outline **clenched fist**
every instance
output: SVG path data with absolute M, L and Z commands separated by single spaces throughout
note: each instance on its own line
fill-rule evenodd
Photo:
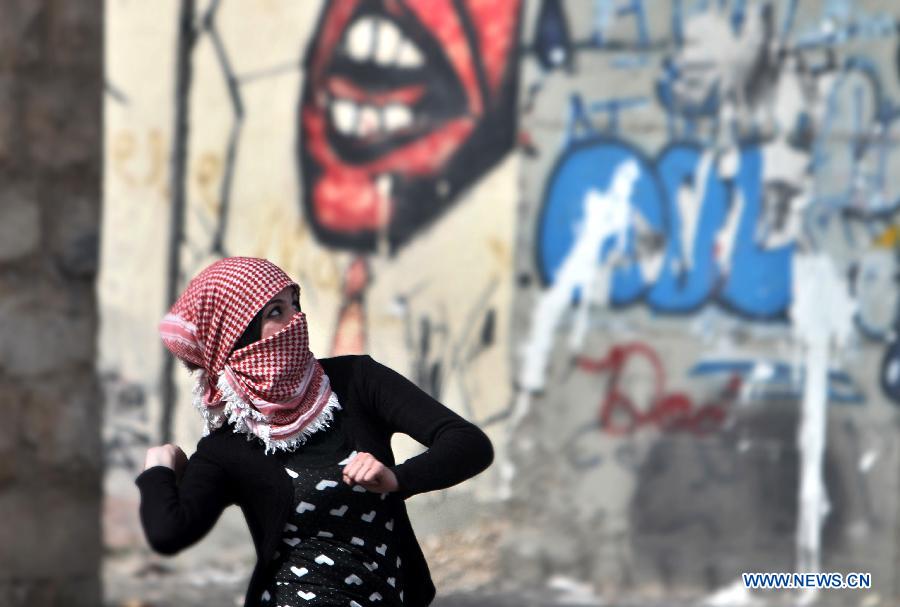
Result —
M 173 444 L 166 444 L 149 448 L 146 454 L 144 471 L 152 466 L 161 465 L 168 467 L 174 471 L 177 480 L 180 480 L 188 460 L 186 455 L 181 448 Z
M 350 485 L 358 484 L 371 491 L 381 493 L 395 492 L 400 486 L 395 475 L 391 469 L 385 466 L 371 454 L 366 452 L 359 452 L 354 457 L 343 469 L 343 481 Z

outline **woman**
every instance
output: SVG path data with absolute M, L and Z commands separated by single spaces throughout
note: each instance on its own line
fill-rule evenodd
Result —
M 266 260 L 236 257 L 217 261 L 195 277 L 159 325 L 163 342 L 195 375 L 194 403 L 205 420 L 204 435 L 190 459 L 177 446 L 169 444 L 148 449 L 144 470 L 135 481 L 141 493 L 140 516 L 147 540 L 156 552 L 172 555 L 203 538 L 227 506 L 237 503 L 245 515 L 258 556 L 244 605 L 427 606 L 436 594 L 426 563 L 407 516 L 404 500 L 418 493 L 449 487 L 482 472 L 493 460 L 492 445 L 484 433 L 400 375 L 366 355 L 316 359 L 309 350 L 306 318 L 299 305 L 299 287 L 281 269 Z M 394 432 L 403 432 L 429 448 L 424 452 L 396 465 L 389 442 Z

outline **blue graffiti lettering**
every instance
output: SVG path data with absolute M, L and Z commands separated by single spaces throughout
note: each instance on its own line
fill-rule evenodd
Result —
M 643 301 L 656 311 L 667 313 L 692 312 L 711 300 L 740 314 L 759 319 L 783 318 L 790 300 L 792 243 L 767 250 L 757 237 L 763 203 L 762 160 L 759 148 L 751 145 L 738 150 L 738 167 L 734 175 L 722 175 L 719 157 L 692 143 L 674 144 L 667 147 L 656 161 L 651 161 L 628 143 L 609 137 L 593 137 L 572 145 L 565 151 L 549 179 L 543 206 L 537 225 L 538 265 L 545 283 L 550 284 L 575 243 L 583 213 L 583 200 L 592 191 L 608 191 L 615 169 L 628 160 L 636 162 L 640 172 L 631 195 L 631 225 L 626 236 L 624 259 L 614 261 L 609 304 L 621 306 Z M 612 250 L 612 238 L 599 248 L 597 264 L 606 263 Z M 653 256 L 662 257 L 661 263 L 652 263 Z

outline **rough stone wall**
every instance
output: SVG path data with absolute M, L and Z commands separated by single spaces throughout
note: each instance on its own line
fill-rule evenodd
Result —
M 0 428 L 0 597 L 1 605 L 79 606 L 94 607 L 101 604 L 101 405 L 95 373 L 97 319 L 94 286 L 98 257 L 101 139 L 102 35 L 100 2 L 27 1 L 4 2 L 0 24 L 0 395 L 4 421 Z

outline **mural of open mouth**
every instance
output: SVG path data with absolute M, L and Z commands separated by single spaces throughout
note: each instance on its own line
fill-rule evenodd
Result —
M 325 4 L 315 36 L 306 54 L 306 77 L 301 105 L 299 155 L 304 183 L 302 204 L 319 240 L 325 245 L 362 251 L 375 250 L 377 234 L 384 233 L 393 251 L 449 208 L 457 194 L 499 161 L 514 144 L 518 63 L 517 59 L 520 1 L 488 2 L 481 0 L 338 0 Z

